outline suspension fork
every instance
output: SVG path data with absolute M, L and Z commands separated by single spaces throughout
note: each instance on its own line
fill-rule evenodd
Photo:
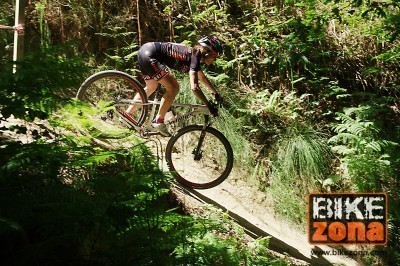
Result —
M 206 133 L 206 129 L 210 126 L 209 117 L 209 115 L 204 115 L 205 119 L 205 122 L 203 128 L 201 132 L 197 146 L 193 153 L 194 153 L 194 159 L 195 161 L 199 161 L 202 157 L 202 153 L 201 148 L 203 144 Z

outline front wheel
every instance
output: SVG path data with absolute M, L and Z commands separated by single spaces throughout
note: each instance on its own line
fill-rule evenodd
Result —
M 233 152 L 230 143 L 223 134 L 214 128 L 208 127 L 205 129 L 199 125 L 192 125 L 180 129 L 168 142 L 166 150 L 166 159 L 170 170 L 176 178 L 178 182 L 188 187 L 205 189 L 213 187 L 219 184 L 225 180 L 231 172 L 233 165 Z

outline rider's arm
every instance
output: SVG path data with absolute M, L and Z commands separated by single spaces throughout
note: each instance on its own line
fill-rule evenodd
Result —
M 199 70 L 198 73 L 198 79 L 210 90 L 211 90 L 213 94 L 217 94 L 218 92 L 214 87 L 207 77 L 204 74 L 202 70 Z
M 198 83 L 199 79 L 203 82 L 201 78 L 201 75 L 205 75 L 201 72 L 203 71 L 198 71 L 190 70 L 189 73 L 190 81 L 190 85 L 192 90 L 196 97 L 202 101 L 205 105 L 208 105 L 208 101 L 204 94 L 200 88 Z M 200 72 L 202 73 L 200 74 L 199 74 Z

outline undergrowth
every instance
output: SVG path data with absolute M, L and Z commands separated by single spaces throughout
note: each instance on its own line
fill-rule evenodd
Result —
M 319 191 L 323 182 L 330 175 L 330 163 L 331 153 L 329 148 L 322 135 L 313 129 L 298 124 L 294 124 L 283 133 L 280 139 L 276 144 L 274 154 L 272 158 L 272 164 L 270 169 L 272 178 L 271 184 L 268 190 L 272 195 L 276 205 L 275 209 L 285 218 L 298 224 L 305 224 L 307 215 L 307 203 L 309 193 Z
M 72 102 L 56 114 L 53 125 L 64 128 L 53 142 L 44 142 L 39 139 L 29 144 L 13 143 L 1 143 L 1 153 L 8 156 L 1 156 L 0 164 L 0 237 L 8 246 L 0 251 L 1 264 L 25 265 L 30 264 L 64 264 L 127 265 L 131 264 L 142 265 L 238 265 L 249 264 L 288 265 L 285 261 L 273 257 L 268 250 L 268 237 L 249 242 L 243 230 L 229 218 L 227 214 L 213 208 L 204 209 L 199 216 L 182 215 L 170 200 L 167 182 L 171 177 L 160 170 L 156 159 L 148 148 L 125 134 L 112 134 L 106 133 L 109 129 L 82 115 L 82 111 L 90 113 L 90 107 Z M 111 151 L 96 144 L 92 139 L 99 138 L 104 140 L 110 135 L 124 143 L 133 141 L 135 145 L 128 148 L 115 146 Z M 85 141 L 84 135 L 89 136 Z

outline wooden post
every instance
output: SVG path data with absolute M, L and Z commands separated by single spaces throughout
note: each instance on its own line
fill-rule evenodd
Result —
M 25 16 L 25 0 L 16 0 L 15 19 L 15 26 L 21 28 L 22 26 L 22 30 L 16 30 L 14 34 L 14 42 L 13 61 L 15 62 L 22 59 L 24 54 L 24 38 Z M 14 63 L 13 71 L 15 74 L 16 70 L 16 66 Z

